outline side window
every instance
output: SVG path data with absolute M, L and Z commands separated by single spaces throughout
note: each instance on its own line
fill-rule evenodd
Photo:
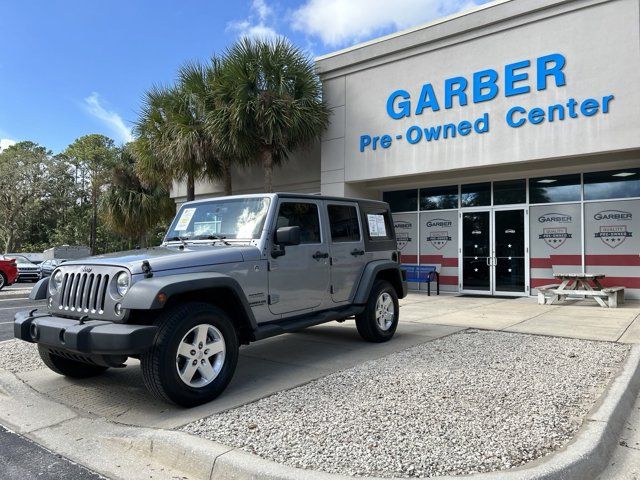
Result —
M 321 243 L 320 224 L 317 204 L 307 203 L 301 203 L 287 202 L 280 205 L 276 226 L 276 228 L 291 226 L 299 226 L 301 230 L 301 244 L 317 243 Z
M 368 230 L 368 238 L 373 241 L 380 240 L 388 240 L 392 238 L 390 217 L 388 211 L 382 211 L 377 212 L 371 211 L 366 213 L 366 222 Z
M 332 242 L 356 242 L 360 240 L 360 231 L 356 207 L 353 206 L 343 205 L 328 205 L 328 212 L 331 234 L 331 238 Z

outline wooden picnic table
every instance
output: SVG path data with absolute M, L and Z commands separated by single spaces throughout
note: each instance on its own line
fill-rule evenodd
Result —
M 600 283 L 600 279 L 606 278 L 604 274 L 573 273 L 558 273 L 553 276 L 560 280 L 560 284 L 549 285 L 538 287 L 539 295 L 539 303 L 544 304 L 552 304 L 557 301 L 564 300 L 569 296 L 574 297 L 593 298 L 600 306 L 613 308 L 617 307 L 619 303 L 624 303 L 624 287 L 612 287 L 606 288 Z M 549 298 L 545 293 L 550 292 L 554 295 Z

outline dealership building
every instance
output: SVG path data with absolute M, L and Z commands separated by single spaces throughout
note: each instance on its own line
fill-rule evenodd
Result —
M 277 190 L 383 199 L 391 205 L 404 267 L 413 289 L 424 289 L 424 266 L 439 265 L 442 290 L 489 295 L 532 295 L 537 286 L 554 283 L 554 272 L 605 273 L 604 286 L 626 286 L 627 296 L 640 298 L 640 4 L 639 0 L 511 0 L 490 3 L 478 8 L 317 58 L 325 100 L 332 110 L 331 124 L 319 143 L 297 153 L 274 177 Z M 234 194 L 261 190 L 262 179 L 259 171 L 235 171 Z M 220 185 L 200 184 L 196 191 L 198 197 L 220 195 Z M 178 202 L 184 198 L 183 185 L 173 191 Z

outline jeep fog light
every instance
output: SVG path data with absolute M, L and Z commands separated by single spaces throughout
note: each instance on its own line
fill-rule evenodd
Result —
M 55 272 L 55 273 L 49 282 L 49 290 L 51 294 L 55 294 L 60 288 L 62 284 L 63 279 L 63 275 L 61 271 L 59 270 Z
M 116 281 L 116 287 L 118 295 L 122 297 L 127 293 L 130 287 L 130 280 L 129 276 L 126 272 L 122 272 L 117 275 Z
M 122 310 L 122 306 L 120 303 L 116 303 L 114 307 L 115 314 L 118 316 L 119 316 L 122 314 L 123 308 Z

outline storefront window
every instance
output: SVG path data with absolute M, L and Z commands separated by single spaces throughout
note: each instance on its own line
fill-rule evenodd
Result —
M 383 200 L 389 204 L 392 212 L 417 211 L 418 201 L 417 202 L 418 194 L 418 189 L 412 189 L 410 190 L 406 190 L 386 192 L 383 193 Z
M 551 203 L 560 202 L 579 201 L 581 197 L 580 190 L 581 183 L 579 174 L 570 174 L 572 175 L 551 176 L 529 179 L 530 203 L 534 204 L 541 203 Z
M 584 173 L 584 190 L 585 200 L 591 200 L 621 198 L 640 197 L 640 169 L 629 169 L 610 171 Z
M 512 180 L 496 182 L 493 185 L 494 205 L 518 204 L 526 202 L 526 182 L 523 178 L 519 180 Z
M 458 208 L 458 185 L 450 186 L 426 188 L 420 189 L 420 210 L 428 210 L 451 209 Z
M 491 185 L 490 181 L 485 183 L 481 183 L 462 185 L 461 196 L 461 207 L 487 206 L 491 205 Z

